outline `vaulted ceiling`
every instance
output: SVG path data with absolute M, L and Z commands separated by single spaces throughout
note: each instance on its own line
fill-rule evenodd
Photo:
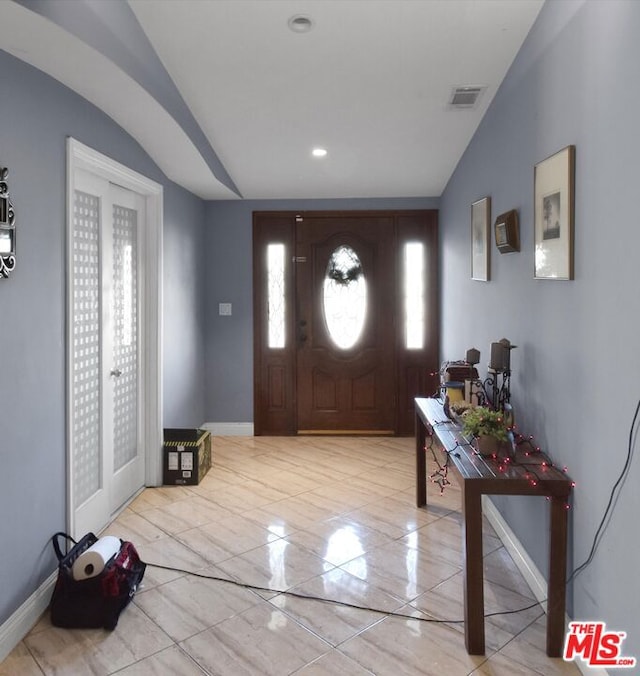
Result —
M 6 0 L 0 3 L 0 48 L 58 79 L 107 113 L 143 146 L 167 176 L 205 199 L 440 196 L 545 0 L 124 0 Z M 481 87 L 481 93 L 474 107 L 457 109 L 449 104 L 454 87 Z M 324 157 L 311 156 L 314 147 L 327 149 Z

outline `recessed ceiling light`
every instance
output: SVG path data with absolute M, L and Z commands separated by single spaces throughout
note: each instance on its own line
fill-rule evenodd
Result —
M 317 147 L 312 150 L 312 155 L 315 157 L 324 157 L 327 155 L 327 151 L 325 148 Z
M 313 22 L 311 18 L 307 16 L 303 15 L 293 15 L 288 21 L 288 25 L 290 29 L 294 32 L 299 33 L 305 33 L 311 31 L 313 27 Z

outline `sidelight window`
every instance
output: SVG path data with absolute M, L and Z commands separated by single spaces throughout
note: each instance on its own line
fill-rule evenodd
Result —
M 267 251 L 267 276 L 268 320 L 268 348 L 285 348 L 285 246 L 281 243 L 268 244 Z
M 407 242 L 404 246 L 403 266 L 404 270 L 404 299 L 405 321 L 405 348 L 410 349 L 420 349 L 424 348 L 425 322 L 425 264 L 424 245 L 420 242 Z

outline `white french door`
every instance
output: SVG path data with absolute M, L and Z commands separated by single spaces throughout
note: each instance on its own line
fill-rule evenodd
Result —
M 75 166 L 70 174 L 71 186 L 69 197 L 69 351 L 68 417 L 69 455 L 69 523 L 72 534 L 79 537 L 89 531 L 98 532 L 110 522 L 122 506 L 147 483 L 157 483 L 146 465 L 155 458 L 147 452 L 158 440 L 149 418 L 157 424 L 160 414 L 149 416 L 149 405 L 160 403 L 158 393 L 150 392 L 146 347 L 149 343 L 145 271 L 147 267 L 148 229 L 147 198 L 142 194 L 116 185 L 107 178 Z

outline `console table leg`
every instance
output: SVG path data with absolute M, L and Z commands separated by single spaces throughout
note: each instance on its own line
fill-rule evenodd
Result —
M 565 626 L 566 578 L 567 534 L 567 520 L 566 497 L 552 497 L 551 502 L 550 527 L 550 551 L 547 614 L 547 655 L 551 657 L 561 657 L 563 648 Z
M 416 503 L 418 507 L 425 506 L 427 501 L 426 488 L 426 456 L 425 452 L 426 436 L 426 426 L 417 414 L 415 421 L 416 457 Z
M 482 520 L 481 493 L 473 486 L 473 482 L 464 482 L 462 505 L 463 527 L 464 591 L 465 641 L 468 654 L 483 655 L 485 651 L 483 573 Z

